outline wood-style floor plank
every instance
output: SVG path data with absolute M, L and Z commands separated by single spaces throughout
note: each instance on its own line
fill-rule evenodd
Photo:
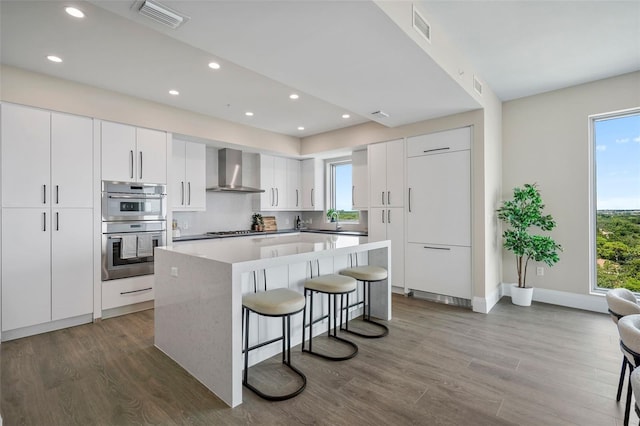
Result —
M 376 425 L 622 425 L 624 402 L 616 403 L 615 396 L 621 359 L 616 328 L 607 315 L 536 303 L 528 308 L 513 306 L 506 297 L 487 316 L 464 309 L 393 295 L 393 320 L 389 322 L 390 334 L 383 339 L 364 339 L 348 335 L 361 348 L 357 357 L 343 362 L 331 362 L 302 353 L 295 347 L 291 361 L 308 376 L 307 389 L 296 398 L 282 402 L 267 402 L 245 389 L 243 405 L 232 410 L 153 345 L 153 309 L 90 324 L 3 343 L 0 347 L 0 409 L 4 425 L 66 426 L 77 425 Z M 276 381 L 284 390 L 296 388 L 296 378 L 280 369 L 279 356 L 251 368 L 251 381 L 275 393 Z M 632 409 L 631 424 L 639 423 Z

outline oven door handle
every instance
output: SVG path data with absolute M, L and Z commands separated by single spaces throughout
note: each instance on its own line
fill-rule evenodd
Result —
M 161 238 L 163 234 L 159 233 L 141 232 L 134 232 L 129 234 L 109 235 L 108 234 L 107 239 L 111 240 L 114 239 L 121 239 L 126 235 L 133 235 L 137 236 L 143 234 L 151 234 L 152 239 L 154 237 Z
M 143 200 L 150 199 L 162 199 L 165 197 L 161 195 L 109 195 L 108 198 L 113 199 L 139 199 Z

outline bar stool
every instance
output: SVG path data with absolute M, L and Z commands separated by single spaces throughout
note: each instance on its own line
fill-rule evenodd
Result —
M 636 400 L 635 405 L 635 411 L 639 418 L 640 416 L 640 409 L 638 401 L 640 397 L 640 369 L 635 369 L 631 374 L 630 379 L 631 387 Z
M 608 308 L 612 321 L 617 325 L 620 318 L 632 314 L 640 314 L 640 305 L 637 303 L 635 295 L 627 289 L 623 288 L 616 288 L 608 291 L 606 297 Z M 624 379 L 626 368 L 629 361 L 630 355 L 625 353 L 624 349 L 620 348 L 623 354 L 622 364 L 616 400 L 620 401 Z
M 349 321 L 346 321 L 344 328 L 340 329 L 364 338 L 380 338 L 388 335 L 389 331 L 387 326 L 371 320 L 371 283 L 385 280 L 388 276 L 387 270 L 381 267 L 369 265 L 365 266 L 357 266 L 357 253 L 356 255 L 356 266 L 353 266 L 353 257 L 350 255 L 352 267 L 340 271 L 340 274 L 351 277 L 358 281 L 363 282 L 363 301 L 350 305 L 347 297 L 347 302 L 348 308 L 355 306 L 363 305 L 363 311 L 362 320 L 377 327 L 381 330 L 379 334 L 367 334 L 349 329 Z
M 629 355 L 627 359 L 632 373 L 640 364 L 640 314 L 626 315 L 618 320 L 618 326 L 620 337 L 620 345 L 624 352 Z M 624 425 L 628 426 L 630 410 L 632 389 L 631 386 L 631 372 L 629 379 L 626 401 L 624 421 Z
M 291 346 L 291 316 L 304 310 L 306 298 L 298 292 L 284 288 L 266 290 L 266 278 L 265 282 L 265 291 L 257 292 L 254 272 L 254 293 L 245 294 L 242 299 L 244 331 L 244 362 L 243 385 L 264 399 L 272 401 L 281 401 L 295 397 L 305 389 L 307 381 L 306 376 L 299 370 L 291 364 L 290 350 Z M 259 390 L 248 382 L 248 359 L 250 351 L 261 347 L 282 340 L 282 363 L 302 379 L 302 384 L 293 392 L 283 395 L 269 395 Z M 267 317 L 282 317 L 282 336 L 249 347 L 249 320 L 250 312 Z
M 302 351 L 333 361 L 340 361 L 352 358 L 358 353 L 358 346 L 353 342 L 338 336 L 337 336 L 336 315 L 338 313 L 337 304 L 337 296 L 341 295 L 340 318 L 340 327 L 342 324 L 342 317 L 343 311 L 342 300 L 342 296 L 355 291 L 357 284 L 356 280 L 350 277 L 336 274 L 320 275 L 318 266 L 318 276 L 313 277 L 313 273 L 312 262 L 310 262 L 311 270 L 311 278 L 305 281 L 304 286 L 305 301 L 308 296 L 310 300 L 309 329 L 309 334 L 308 349 L 306 349 L 306 339 L 305 341 L 307 323 L 306 306 L 304 308 L 303 320 Z M 327 335 L 329 339 L 337 340 L 353 348 L 349 354 L 342 356 L 335 356 L 313 350 L 313 325 L 325 319 L 328 318 L 328 328 Z M 328 314 L 314 320 L 313 313 L 313 305 L 314 293 L 324 294 L 328 295 Z

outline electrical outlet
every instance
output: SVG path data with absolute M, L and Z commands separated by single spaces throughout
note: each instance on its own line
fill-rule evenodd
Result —
M 544 276 L 544 267 L 537 267 L 536 271 L 536 275 L 539 276 Z
M 189 229 L 189 223 L 188 221 L 184 221 L 183 226 L 184 229 L 187 230 Z
M 171 267 L 170 274 L 170 275 L 174 277 L 178 277 L 178 267 Z
M 285 224 L 288 225 L 290 224 L 290 219 L 287 217 L 285 220 Z

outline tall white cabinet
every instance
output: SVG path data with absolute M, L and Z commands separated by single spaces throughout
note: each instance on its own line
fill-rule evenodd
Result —
M 368 233 L 370 241 L 391 240 L 391 263 L 392 285 L 396 287 L 405 287 L 405 243 L 404 234 L 405 230 L 404 187 L 404 140 L 400 139 L 388 142 L 369 145 L 368 150 L 369 194 L 369 214 Z
M 93 312 L 93 146 L 93 119 L 10 104 L 2 104 L 1 109 L 2 205 L 2 331 L 6 331 L 89 314 Z
M 408 186 L 407 217 L 406 288 L 466 299 L 472 298 L 471 269 L 471 185 L 470 179 L 471 149 L 471 127 L 457 129 L 408 138 L 407 143 L 407 174 Z

